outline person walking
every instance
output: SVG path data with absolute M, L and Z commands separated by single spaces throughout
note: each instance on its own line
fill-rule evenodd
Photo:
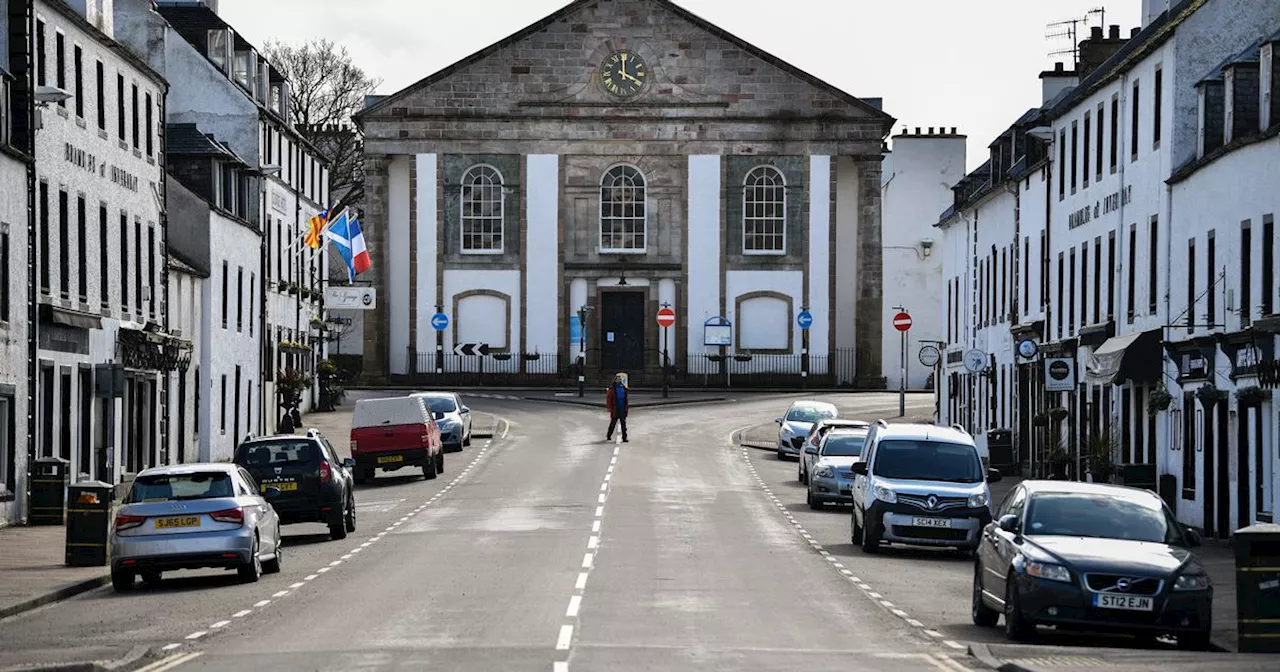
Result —
M 622 442 L 628 442 L 627 417 L 629 409 L 629 391 L 625 382 L 621 375 L 617 375 L 606 393 L 606 407 L 610 415 L 610 422 L 605 440 L 611 440 L 616 427 L 620 422 Z

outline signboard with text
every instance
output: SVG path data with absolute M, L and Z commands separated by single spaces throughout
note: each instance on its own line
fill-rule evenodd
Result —
M 325 308 L 332 310 L 376 310 L 376 288 L 370 287 L 327 287 L 325 291 Z

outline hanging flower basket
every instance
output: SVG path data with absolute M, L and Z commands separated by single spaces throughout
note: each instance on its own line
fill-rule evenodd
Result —
M 1198 388 L 1195 393 L 1196 397 L 1206 409 L 1212 408 L 1216 403 L 1227 400 L 1228 396 L 1227 392 L 1220 390 L 1212 383 L 1208 383 Z
M 310 299 L 312 294 L 312 289 L 305 287 L 299 288 L 299 294 L 302 299 L 306 300 Z
M 1236 397 L 1239 403 L 1246 406 L 1256 406 L 1261 404 L 1270 398 L 1270 392 L 1262 389 L 1257 385 L 1240 388 L 1236 393 Z
M 1160 386 L 1151 393 L 1148 399 L 1148 411 L 1149 415 L 1155 416 L 1169 408 L 1174 398 L 1164 386 Z
M 309 353 L 309 348 L 301 343 L 293 341 L 280 341 L 279 347 L 282 351 L 300 353 Z
M 1067 417 L 1068 412 L 1065 408 L 1059 407 L 1044 410 L 1036 415 L 1033 421 L 1036 426 L 1048 426 L 1050 422 L 1061 421 Z

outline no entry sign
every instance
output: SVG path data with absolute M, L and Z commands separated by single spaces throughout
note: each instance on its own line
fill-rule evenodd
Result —
M 912 318 L 907 312 L 898 312 L 893 319 L 893 326 L 899 331 L 904 332 L 909 330 L 912 325 Z
M 658 311 L 656 319 L 658 326 L 665 328 L 673 326 L 676 320 L 676 314 L 671 308 L 663 308 Z

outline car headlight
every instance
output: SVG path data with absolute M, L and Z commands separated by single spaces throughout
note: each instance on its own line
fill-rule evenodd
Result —
M 833 477 L 833 470 L 831 466 L 819 466 L 815 473 L 816 476 L 822 478 L 829 478 Z
M 1025 571 L 1027 575 L 1043 579 L 1062 582 L 1071 582 L 1071 577 L 1070 572 L 1065 567 L 1056 564 L 1035 562 L 1027 562 L 1025 565 Z
M 789 437 L 792 433 L 791 428 L 785 425 L 783 425 L 780 430 L 780 434 L 784 437 Z
M 881 485 L 876 485 L 873 489 L 873 493 L 876 499 L 888 504 L 893 504 L 897 502 L 896 492 L 891 489 Z
M 1210 580 L 1208 576 L 1204 574 L 1185 574 L 1177 576 L 1174 586 L 1174 591 L 1186 591 L 1205 590 L 1210 587 Z
M 979 508 L 987 506 L 989 501 L 986 491 L 970 495 L 967 503 L 969 508 Z

